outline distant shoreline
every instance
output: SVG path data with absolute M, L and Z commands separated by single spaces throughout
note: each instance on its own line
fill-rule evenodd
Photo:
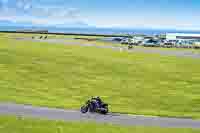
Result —
M 148 28 L 150 29 L 138 28 L 117 28 L 86 28 L 62 27 L 39 27 L 21 26 L 0 26 L 0 31 L 38 31 L 47 31 L 50 33 L 56 33 L 68 34 L 83 35 L 87 34 L 88 35 L 98 35 L 103 36 L 101 35 L 111 36 L 115 35 L 120 36 L 126 36 L 129 34 L 146 35 L 151 36 L 163 34 L 170 33 L 191 33 L 200 34 L 200 31 L 184 30 L 168 29 L 156 29 Z

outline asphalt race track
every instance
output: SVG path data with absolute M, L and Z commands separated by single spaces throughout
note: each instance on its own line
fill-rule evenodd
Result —
M 14 115 L 20 117 L 36 118 L 52 120 L 73 121 L 77 121 L 79 122 L 86 121 L 101 123 L 106 123 L 118 125 L 129 126 L 144 126 L 151 127 L 149 126 L 157 127 L 178 128 L 199 128 L 200 130 L 200 120 L 196 120 L 180 118 L 168 118 L 156 117 L 138 116 L 122 114 L 117 114 L 111 113 L 107 115 L 102 115 L 94 113 L 94 114 L 89 113 L 85 114 L 81 114 L 80 111 L 76 110 L 70 110 L 58 109 L 42 107 L 35 107 L 28 105 L 23 105 L 8 103 L 0 103 L 0 115 Z
M 195 58 L 199 59 L 200 57 L 200 52 L 195 53 L 195 52 L 187 50 L 163 50 L 156 48 L 149 48 L 135 47 L 129 51 L 127 47 L 122 47 L 114 45 L 116 44 L 110 45 L 96 45 L 95 43 L 93 44 L 90 42 L 87 43 L 87 44 L 76 41 L 70 42 L 66 42 L 70 40 L 74 40 L 73 38 L 65 39 L 40 39 L 22 38 L 14 38 L 17 40 L 26 40 L 38 42 L 47 42 L 51 44 L 58 44 L 73 45 L 77 45 L 91 47 L 103 48 L 107 48 L 119 51 L 139 52 L 142 53 L 157 54 L 169 56 L 184 57 Z

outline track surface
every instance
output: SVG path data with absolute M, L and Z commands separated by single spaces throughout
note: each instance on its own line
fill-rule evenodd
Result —
M 74 110 L 69 110 L 57 109 L 42 107 L 35 107 L 28 105 L 24 105 L 8 103 L 0 103 L 0 115 L 14 115 L 22 117 L 38 118 L 43 119 L 54 120 L 75 121 L 91 121 L 99 123 L 106 123 L 119 125 L 130 126 L 153 126 L 158 127 L 179 128 L 199 128 L 200 130 L 200 120 L 185 119 L 177 118 L 169 118 L 153 117 L 137 116 L 121 114 L 113 114 L 111 113 L 107 115 L 91 114 L 90 113 L 86 114 L 82 114 L 78 111 Z
M 22 38 L 16 38 L 14 39 L 21 40 L 28 40 L 38 42 L 45 42 L 52 43 L 54 44 L 59 43 L 67 45 L 75 45 L 86 46 L 91 47 L 89 46 L 100 48 L 107 48 L 119 51 L 139 52 L 145 53 L 156 54 L 171 56 L 184 57 L 195 58 L 199 59 L 200 57 L 200 52 L 195 53 L 195 52 L 187 50 L 162 50 L 158 48 L 148 48 L 136 47 L 130 50 L 127 49 L 127 47 L 116 46 L 115 44 L 111 45 L 101 45 L 91 44 L 89 41 L 88 44 L 83 43 L 79 42 L 72 38 L 66 39 L 40 39 Z M 73 40 L 73 42 L 68 42 L 66 41 L 71 41 L 69 40 Z

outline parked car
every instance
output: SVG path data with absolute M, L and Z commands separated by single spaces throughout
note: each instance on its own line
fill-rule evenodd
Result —
M 177 42 L 176 40 L 166 40 L 162 46 L 166 48 L 171 48 L 176 46 Z
M 194 47 L 192 48 L 199 49 L 200 49 L 200 42 L 194 42 L 192 46 Z
M 152 39 L 147 39 L 149 40 L 145 40 L 143 43 L 143 46 L 148 47 L 159 47 L 160 45 L 160 41 Z
M 113 38 L 112 42 L 113 41 L 120 42 L 122 41 L 122 38 Z
M 125 43 L 125 45 L 129 44 L 128 39 L 129 38 L 124 38 L 121 40 L 121 44 L 124 45 Z

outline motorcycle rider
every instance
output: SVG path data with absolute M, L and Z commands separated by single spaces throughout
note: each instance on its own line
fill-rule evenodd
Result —
M 81 112 L 84 113 L 88 112 L 88 111 L 92 113 L 97 112 L 95 113 L 107 114 L 108 112 L 108 104 L 105 104 L 100 97 L 92 97 L 91 99 L 87 101 L 85 105 L 81 107 Z
M 128 49 L 134 48 L 133 47 L 133 45 L 131 37 L 129 37 L 128 40 Z
M 100 108 L 103 102 L 102 102 L 101 98 L 97 96 L 98 97 L 92 97 L 92 102 L 94 102 L 97 108 Z

